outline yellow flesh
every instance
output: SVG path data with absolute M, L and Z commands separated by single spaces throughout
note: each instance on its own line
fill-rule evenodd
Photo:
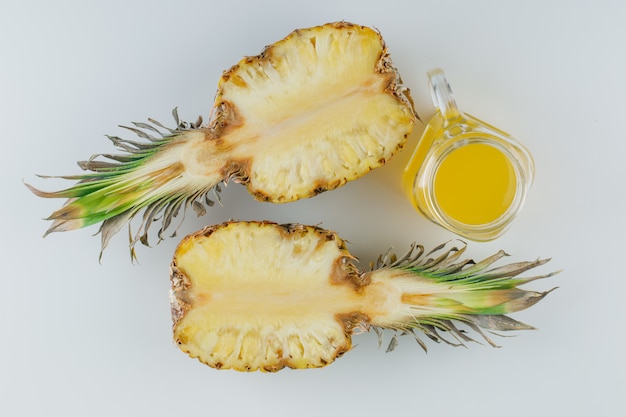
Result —
M 287 240 L 280 228 L 261 227 L 257 224 L 246 224 L 218 230 L 209 236 L 186 239 L 177 250 L 175 259 L 179 269 L 192 283 L 190 290 L 182 297 L 193 306 L 175 326 L 175 337 L 181 349 L 211 366 L 241 370 L 278 370 L 285 366 L 299 368 L 323 366 L 350 348 L 351 343 L 338 314 L 355 312 L 360 299 L 348 282 L 331 284 L 330 279 L 335 275 L 336 261 L 347 254 L 332 240 L 321 243 L 317 233 L 309 233 Z
M 295 232 L 287 232 L 283 226 L 268 223 L 240 222 L 218 226 L 209 233 L 201 231 L 184 239 L 176 250 L 174 263 L 187 284 L 186 288 L 173 287 L 172 304 L 175 311 L 174 339 L 182 350 L 212 367 L 245 371 L 263 370 L 274 371 L 287 367 L 304 368 L 325 366 L 351 347 L 351 334 L 355 328 L 367 329 L 369 325 L 396 328 L 416 317 L 424 314 L 429 300 L 414 297 L 408 301 L 406 293 L 429 294 L 444 291 L 439 285 L 407 277 L 403 270 L 380 269 L 360 277 L 344 259 L 352 258 L 337 235 L 304 225 Z M 350 326 L 346 325 L 345 319 L 351 319 Z
M 251 61 L 245 58 L 221 80 L 216 105 L 226 103 L 234 108 L 236 128 L 228 130 L 221 138 L 230 151 L 228 159 L 234 161 L 251 161 L 248 189 L 259 198 L 277 202 L 284 202 L 314 195 L 317 187 L 334 188 L 383 164 L 404 142 L 413 125 L 415 117 L 409 104 L 390 90 L 396 79 L 395 71 L 380 72 L 378 67 L 385 52 L 381 36 L 371 29 L 351 25 L 346 27 L 335 24 L 295 32 L 266 50 L 263 58 Z

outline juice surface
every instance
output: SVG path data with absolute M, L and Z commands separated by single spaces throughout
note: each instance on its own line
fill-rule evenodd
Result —
M 441 209 L 445 214 L 459 222 L 470 225 L 477 225 L 486 224 L 496 220 L 505 213 L 514 199 L 516 187 L 516 176 L 512 165 L 507 156 L 495 147 L 481 143 L 474 143 L 465 145 L 452 151 L 441 163 L 435 175 L 434 186 L 435 197 Z

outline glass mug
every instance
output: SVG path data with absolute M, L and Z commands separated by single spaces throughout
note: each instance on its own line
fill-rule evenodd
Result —
M 436 69 L 428 73 L 431 92 L 437 112 L 428 123 L 403 174 L 403 187 L 413 205 L 430 220 L 457 234 L 472 240 L 485 241 L 495 239 L 505 232 L 523 205 L 534 176 L 534 165 L 532 157 L 526 148 L 508 134 L 476 118 L 459 111 L 449 84 L 442 70 Z

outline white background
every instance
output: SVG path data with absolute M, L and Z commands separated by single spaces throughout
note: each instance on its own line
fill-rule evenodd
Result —
M 0 8 L 0 99 L 1 137 L 2 301 L 0 305 L 0 414 L 8 416 L 252 415 L 329 416 L 463 415 L 500 416 L 553 415 L 594 416 L 621 414 L 626 389 L 624 349 L 626 278 L 624 259 L 626 151 L 624 95 L 626 91 L 626 3 L 619 1 L 307 1 L 198 1 L 142 2 L 124 1 L 4 1 Z M 152 248 L 138 247 L 139 265 L 130 265 L 124 233 L 115 237 L 99 265 L 97 227 L 40 238 L 49 224 L 42 219 L 62 203 L 33 197 L 21 181 L 52 191 L 66 185 L 64 181 L 38 179 L 35 174 L 79 174 L 74 161 L 114 149 L 103 134 L 127 135 L 116 125 L 153 118 L 171 124 L 170 110 L 177 105 L 184 120 L 208 115 L 219 75 L 245 55 L 253 55 L 293 30 L 339 19 L 379 28 L 424 121 L 433 114 L 425 73 L 436 66 L 445 69 L 461 109 L 512 133 L 532 151 L 537 166 L 536 180 L 523 211 L 507 234 L 493 243 L 470 244 L 469 255 L 479 259 L 501 248 L 512 254 L 511 261 L 553 257 L 541 271 L 564 269 L 557 277 L 530 285 L 537 290 L 561 287 L 535 307 L 513 316 L 540 329 L 498 339 L 501 349 L 473 344 L 466 349 L 431 343 L 426 355 L 411 338 L 402 338 L 395 352 L 380 351 L 373 333 L 354 337 L 356 348 L 325 369 L 266 374 L 216 371 L 186 357 L 171 343 L 168 267 L 178 237 Z M 379 169 L 339 189 L 305 201 L 282 205 L 256 203 L 241 186 L 232 184 L 223 193 L 223 206 L 212 209 L 201 219 L 189 214 L 179 236 L 231 218 L 321 224 L 351 241 L 350 250 L 366 264 L 391 245 L 403 252 L 413 240 L 431 247 L 455 236 L 421 218 L 406 201 L 399 186 L 401 172 L 424 126 L 418 124 L 404 151 Z

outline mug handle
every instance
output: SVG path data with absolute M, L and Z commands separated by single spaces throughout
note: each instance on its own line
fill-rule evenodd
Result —
M 430 90 L 435 107 L 440 111 L 444 120 L 444 126 L 455 120 L 461 116 L 456 104 L 453 92 L 443 70 L 438 68 L 428 72 Z

